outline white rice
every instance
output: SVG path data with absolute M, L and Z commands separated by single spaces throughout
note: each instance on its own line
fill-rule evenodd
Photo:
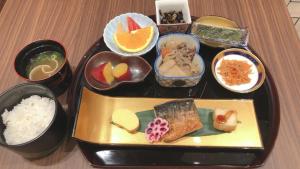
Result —
M 28 98 L 22 100 L 18 105 L 14 106 L 11 111 L 5 110 L 2 115 L 3 123 L 7 126 L 4 132 L 4 136 L 7 144 L 11 145 L 15 145 L 24 143 L 29 141 L 35 138 L 41 134 L 49 125 L 53 118 L 55 111 L 55 101 L 46 97 L 41 97 L 37 95 L 33 95 Z

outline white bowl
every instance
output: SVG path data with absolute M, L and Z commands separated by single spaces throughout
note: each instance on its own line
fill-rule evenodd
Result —
M 114 18 L 107 24 L 104 30 L 103 35 L 104 41 L 108 48 L 112 51 L 120 55 L 125 56 L 139 56 L 143 55 L 148 52 L 154 47 L 159 36 L 159 32 L 157 27 L 153 20 L 146 16 L 141 14 L 135 13 L 125 13 Z M 118 23 L 121 22 L 124 28 L 127 28 L 128 24 L 127 25 L 127 21 L 126 17 L 129 16 L 133 18 L 142 28 L 148 26 L 153 26 L 154 30 L 154 33 L 153 38 L 149 45 L 144 49 L 142 51 L 136 52 L 127 52 L 120 49 L 116 44 L 113 38 L 117 28 Z

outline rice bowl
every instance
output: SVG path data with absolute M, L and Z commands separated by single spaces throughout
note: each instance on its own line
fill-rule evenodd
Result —
M 11 145 L 15 145 L 24 143 L 29 141 L 35 138 L 41 134 L 49 125 L 54 116 L 55 110 L 55 103 L 52 99 L 45 97 L 41 97 L 37 95 L 33 95 L 28 98 L 24 99 L 18 104 L 9 112 L 6 108 L 2 115 L 2 119 L 4 124 L 6 125 L 6 129 L 5 129 L 3 134 L 5 138 L 7 144 Z
M 68 122 L 66 114 L 61 105 L 56 98 L 53 92 L 46 87 L 38 84 L 28 83 L 23 83 L 15 86 L 0 94 L 0 112 L 1 116 L 0 121 L 0 145 L 10 149 L 28 159 L 34 159 L 44 157 L 57 149 L 63 142 L 66 135 Z M 29 135 L 27 136 L 21 136 L 23 135 Z M 29 112 L 34 111 L 36 112 Z

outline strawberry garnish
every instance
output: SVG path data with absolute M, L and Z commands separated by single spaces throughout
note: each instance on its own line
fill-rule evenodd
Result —
M 141 28 L 134 20 L 134 19 L 129 16 L 127 16 L 128 31 L 130 32 L 138 29 L 142 29 Z

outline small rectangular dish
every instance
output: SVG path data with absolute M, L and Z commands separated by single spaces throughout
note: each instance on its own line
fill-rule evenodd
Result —
M 157 0 L 155 1 L 156 11 L 156 22 L 158 26 L 160 34 L 165 34 L 171 32 L 182 32 L 182 33 L 186 32 L 189 26 L 192 22 L 189 7 L 188 0 Z

